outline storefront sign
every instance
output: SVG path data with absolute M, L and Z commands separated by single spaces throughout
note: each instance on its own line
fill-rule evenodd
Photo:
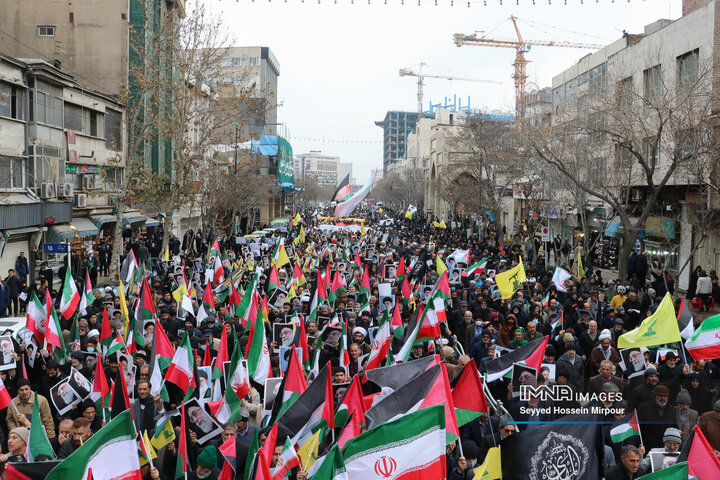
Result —
M 59 254 L 63 254 L 67 253 L 67 249 L 68 245 L 65 243 L 44 243 L 44 250 L 46 253 Z

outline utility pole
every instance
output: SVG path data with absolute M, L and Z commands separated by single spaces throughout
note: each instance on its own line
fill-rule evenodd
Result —
M 234 177 L 237 178 L 237 171 L 238 157 L 239 135 L 239 122 L 236 122 L 235 127 L 235 138 L 234 159 Z

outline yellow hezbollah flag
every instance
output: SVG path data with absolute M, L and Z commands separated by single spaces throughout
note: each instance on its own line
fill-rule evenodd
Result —
M 651 347 L 679 341 L 682 341 L 676 317 L 676 315 L 671 295 L 667 292 L 654 314 L 646 318 L 639 327 L 619 337 L 618 342 L 618 348 L 643 347 Z
M 447 267 L 439 255 L 437 256 L 436 257 L 436 269 L 438 276 L 442 275 L 442 273 L 446 271 Z
M 578 268 L 578 277 L 579 279 L 586 278 L 585 271 L 582 262 L 581 252 L 579 249 L 578 254 L 577 262 Z
M 162 428 L 156 428 L 155 432 L 151 440 L 150 439 L 150 444 L 157 450 L 162 448 L 171 442 L 175 440 L 176 436 L 172 423 L 169 418 L 163 424 Z
M 312 466 L 317 458 L 318 452 L 320 434 L 325 432 L 322 427 L 297 450 L 298 457 L 299 456 L 303 470 L 308 471 Z
M 501 273 L 495 275 L 495 281 L 501 293 L 503 299 L 510 299 L 515 292 L 520 289 L 523 282 L 526 281 L 526 276 L 522 260 L 520 257 L 520 262 L 516 267 Z
M 129 316 L 127 307 L 127 303 L 125 298 L 124 287 L 122 282 L 120 279 L 119 284 L 119 291 L 120 305 L 121 317 L 123 325 L 124 335 L 127 336 L 127 330 L 129 322 Z
M 361 222 L 361 228 L 360 235 L 361 237 L 365 236 L 365 231 L 364 222 Z
M 484 463 L 473 470 L 474 475 L 474 479 L 481 480 L 496 480 L 502 478 L 501 465 L 501 460 L 500 447 L 493 447 L 488 450 Z
M 409 209 L 405 214 L 405 218 L 412 219 L 412 215 L 413 215 L 411 211 L 410 213 Z
M 181 285 L 172 292 L 172 295 L 178 304 L 181 303 L 183 296 L 189 296 L 189 291 L 188 293 L 187 288 L 184 284 L 182 285 Z
M 445 220 L 441 220 L 439 223 L 439 228 L 444 229 L 448 228 L 447 227 L 445 222 L 443 221 Z
M 163 261 L 169 261 L 169 245 L 166 245 L 164 250 L 163 257 Z

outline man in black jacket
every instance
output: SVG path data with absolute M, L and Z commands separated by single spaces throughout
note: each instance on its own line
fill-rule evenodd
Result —
M 5 280 L 5 285 L 7 289 L 9 297 L 10 303 L 10 316 L 19 316 L 19 305 L 18 298 L 20 293 L 21 287 L 21 281 L 19 277 L 15 275 L 15 270 L 9 268 L 8 275 Z
M 670 427 L 677 427 L 675 409 L 669 403 L 669 396 L 670 392 L 668 387 L 664 385 L 657 385 L 653 390 L 653 400 L 639 404 L 637 408 L 638 420 L 641 426 L 641 430 L 644 446 L 648 450 L 654 448 L 662 448 L 664 445 L 662 440 L 665 430 Z

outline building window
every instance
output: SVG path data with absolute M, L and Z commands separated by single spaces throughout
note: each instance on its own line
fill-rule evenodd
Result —
M 249 66 L 260 66 L 260 57 L 249 57 L 248 62 Z
M 657 65 L 643 71 L 644 98 L 651 99 L 658 97 L 661 92 L 661 65 Z
M 34 101 L 31 105 L 31 121 L 32 121 L 62 128 L 63 126 L 63 89 L 45 82 L 37 80 L 35 83 L 34 96 Z
M 122 184 L 123 173 L 123 169 L 116 167 L 104 167 L 104 186 L 106 190 L 117 190 L 121 188 Z
M 604 86 L 606 74 L 606 62 L 593 68 L 589 72 L 589 88 L 592 89 L 600 88 Z
M 655 138 L 649 138 L 644 141 L 645 157 L 648 167 L 653 168 L 657 167 L 659 163 L 659 152 L 658 145 Z
M 237 67 L 242 66 L 242 57 L 229 57 L 221 59 L 221 67 Z
M 104 114 L 100 112 L 82 107 L 74 104 L 66 103 L 64 113 L 65 128 L 87 135 L 96 137 L 100 137 L 104 136 Z
M 0 83 L 0 116 L 21 120 L 24 119 L 24 114 L 23 103 L 24 93 L 23 89 L 17 86 L 8 84 Z
M 696 83 L 698 79 L 699 61 L 699 48 L 677 57 L 677 86 L 681 89 L 690 87 Z
M 627 77 L 618 82 L 616 95 L 618 106 L 628 106 L 632 105 L 633 101 L 633 77 Z
M 55 35 L 55 26 L 38 26 L 37 33 L 39 37 L 54 37 Z
M 123 146 L 122 139 L 122 113 L 111 109 L 107 109 L 105 115 L 105 126 L 106 148 L 117 151 L 121 151 Z
M 25 187 L 25 159 L 23 158 L 0 156 L 0 189 L 20 189 Z

